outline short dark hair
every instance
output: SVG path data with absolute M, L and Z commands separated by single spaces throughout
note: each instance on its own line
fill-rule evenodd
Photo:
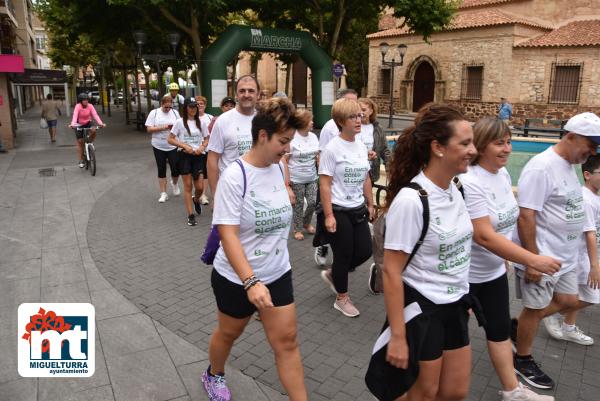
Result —
M 46 98 L 47 100 L 51 100 L 53 99 L 53 95 L 51 94 L 47 94 Z
M 582 171 L 582 173 L 586 172 L 593 173 L 593 171 L 600 167 L 600 155 L 592 155 L 583 163 L 581 167 Z
M 344 89 L 341 89 L 337 91 L 337 95 L 336 98 L 339 99 L 343 98 L 345 95 L 349 94 L 353 94 L 357 96 L 358 98 L 358 94 L 357 93 L 354 89 L 348 88 Z
M 238 78 L 235 84 L 235 91 L 237 94 L 237 89 L 239 82 L 250 79 L 254 81 L 256 85 L 257 89 L 257 92 L 260 92 L 260 87 L 259 83 L 257 79 L 254 75 L 248 74 L 244 75 L 243 75 Z
M 271 98 L 261 103 L 257 109 L 257 112 L 252 121 L 252 131 L 253 146 L 258 142 L 259 132 L 262 128 L 266 131 L 269 140 L 276 133 L 291 129 L 297 129 L 302 128 L 302 124 L 299 113 L 288 98 Z

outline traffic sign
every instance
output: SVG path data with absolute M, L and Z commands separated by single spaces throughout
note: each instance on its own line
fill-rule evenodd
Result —
M 340 77 L 343 75 L 344 71 L 344 65 L 339 63 L 333 65 L 333 75 L 339 78 Z

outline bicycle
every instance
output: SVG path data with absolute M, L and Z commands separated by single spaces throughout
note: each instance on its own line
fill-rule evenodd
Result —
M 85 169 L 90 171 L 91 175 L 94 176 L 96 175 L 96 165 L 95 148 L 93 144 L 90 140 L 89 132 L 93 129 L 97 130 L 102 128 L 102 126 L 93 126 L 85 128 L 79 127 L 74 127 L 74 129 L 78 131 L 83 132 L 84 145 L 85 165 Z

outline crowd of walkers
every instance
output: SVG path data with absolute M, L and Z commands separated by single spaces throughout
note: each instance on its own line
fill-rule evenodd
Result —
M 485 331 L 488 351 L 502 388 L 498 398 L 504 401 L 549 401 L 555 399 L 530 389 L 553 389 L 554 382 L 534 359 L 532 345 L 541 321 L 553 338 L 590 346 L 594 341 L 576 326 L 577 311 L 600 302 L 600 268 L 598 258 L 600 231 L 600 157 L 595 154 L 600 140 L 600 118 L 590 112 L 573 116 L 564 127 L 567 133 L 558 143 L 529 160 L 518 181 L 518 199 L 506 167 L 512 150 L 509 125 L 494 115 L 470 123 L 456 106 L 432 103 L 422 107 L 411 126 L 398 136 L 392 151 L 377 118 L 377 105 L 369 98 L 358 98 L 354 90 L 341 91 L 319 136 L 314 135 L 311 111 L 297 109 L 284 94 L 260 100 L 260 86 L 255 77 L 246 74 L 235 83 L 235 98 L 223 98 L 219 118 L 205 113 L 207 100 L 201 96 L 176 100 L 180 110 L 174 109 L 172 93 L 162 98 L 160 107 L 149 113 L 146 123 L 157 165 L 160 203 L 168 201 L 166 173 L 169 165 L 172 196 L 183 195 L 187 224 L 194 227 L 210 192 L 213 205 L 211 238 L 213 251 L 211 282 L 217 305 L 217 323 L 209 344 L 209 366 L 200 379 L 211 401 L 228 401 L 232 398 L 225 379 L 225 365 L 232 348 L 254 314 L 261 322 L 274 353 L 279 378 L 291 401 L 308 400 L 298 338 L 288 241 L 312 238 L 316 263 L 324 268 L 320 276 L 335 295 L 333 308 L 350 318 L 361 314 L 349 295 L 348 276 L 373 256 L 375 262 L 368 273 L 371 293 L 383 293 L 387 316 L 381 316 L 383 329 L 375 344 L 365 380 L 368 388 L 380 400 L 462 400 L 468 396 L 471 374 L 471 352 L 468 322 L 472 315 Z M 515 293 L 524 306 L 519 315 L 511 320 L 509 304 L 509 275 L 515 271 Z M 382 178 L 387 188 L 385 203 L 376 211 L 372 185 Z M 574 168 L 582 163 L 583 187 Z

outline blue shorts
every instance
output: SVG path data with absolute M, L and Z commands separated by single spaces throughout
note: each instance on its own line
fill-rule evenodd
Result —
M 49 128 L 53 128 L 57 126 L 57 122 L 59 121 L 55 120 L 47 120 L 48 129 Z

